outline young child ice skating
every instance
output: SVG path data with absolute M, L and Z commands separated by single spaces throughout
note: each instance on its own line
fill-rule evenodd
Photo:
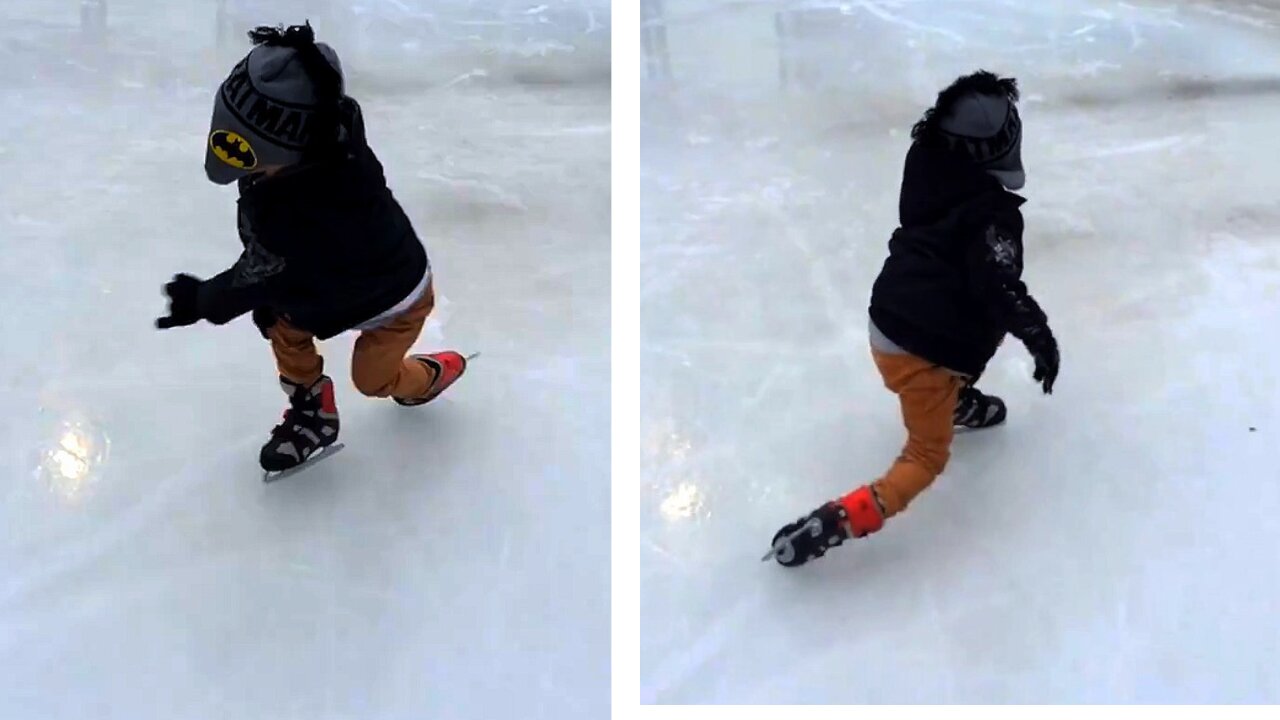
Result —
M 388 188 L 380 162 L 366 142 L 359 104 L 345 94 L 341 65 L 334 50 L 315 41 L 310 24 L 283 29 L 260 27 L 249 34 L 256 47 L 235 67 L 216 95 L 204 166 L 210 180 L 219 184 L 239 183 L 238 226 L 243 252 L 231 268 L 206 281 L 181 273 L 165 285 L 170 314 L 157 320 L 159 329 L 190 325 L 202 320 L 221 325 L 249 312 L 274 352 L 281 382 L 291 404 L 259 454 L 263 470 L 289 470 L 337 440 L 339 427 L 332 380 L 323 373 L 323 361 L 313 342 L 358 329 L 352 360 L 353 383 L 362 394 L 413 406 L 431 401 L 463 374 L 466 360 L 453 351 L 407 356 L 434 305 L 433 277 L 426 253 L 410 222 Z
M 1016 107 L 1017 81 L 982 71 L 960 78 L 943 92 L 912 130 L 913 143 L 906 158 L 899 203 L 900 225 L 889 242 L 889 255 L 873 288 L 870 306 L 870 344 L 873 358 L 887 388 L 898 395 L 908 436 L 904 449 L 885 475 L 787 525 L 775 534 L 772 556 L 784 566 L 798 566 L 823 555 L 827 549 L 880 530 L 886 520 L 899 513 L 946 468 L 955 427 L 986 428 L 1004 422 L 1007 408 L 999 398 L 982 394 L 974 385 L 1008 332 L 1022 342 L 1035 361 L 1034 379 L 1050 394 L 1059 370 L 1059 351 L 1046 317 L 1021 280 L 1023 260 L 1021 197 L 1008 191 L 1022 188 L 1025 178 L 1020 156 L 1021 123 Z

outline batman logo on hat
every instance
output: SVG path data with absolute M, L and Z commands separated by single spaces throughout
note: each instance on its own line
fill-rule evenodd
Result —
M 258 166 L 258 157 L 247 139 L 234 132 L 226 130 L 216 130 L 210 134 L 209 142 L 211 150 L 216 157 L 224 163 L 234 168 L 246 171 L 252 170 Z

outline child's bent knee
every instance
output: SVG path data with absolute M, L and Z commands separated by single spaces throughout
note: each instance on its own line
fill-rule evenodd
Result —
M 352 378 L 354 385 L 360 393 L 368 397 L 382 398 L 390 397 L 395 380 L 395 376 L 386 374 L 363 371 L 357 367 L 353 367 Z
M 936 476 L 941 475 L 945 470 L 949 462 L 950 456 L 950 452 L 944 451 L 936 451 L 929 454 L 926 458 L 926 467 Z
M 950 457 L 950 451 L 949 447 L 913 442 L 909 442 L 904 454 L 908 458 L 935 476 L 942 474 L 948 465 Z

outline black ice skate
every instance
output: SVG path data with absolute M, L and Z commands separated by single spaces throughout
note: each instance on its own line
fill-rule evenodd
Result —
M 1002 423 L 1006 420 L 1007 411 L 1004 402 L 998 397 L 984 394 L 971 385 L 965 385 L 960 392 L 959 398 L 953 416 L 954 426 L 976 429 L 988 428 Z
M 332 379 L 323 375 L 308 388 L 280 377 L 282 389 L 289 395 L 290 407 L 285 411 L 282 422 L 272 430 L 271 439 L 261 448 L 260 463 L 266 473 L 287 471 L 303 464 L 319 450 L 333 445 L 338 438 L 339 424 Z M 269 476 L 265 480 L 275 479 L 279 476 Z
M 849 528 L 849 515 L 841 504 L 833 501 L 825 504 L 806 516 L 784 526 L 775 535 L 772 542 L 772 549 L 762 560 L 776 559 L 779 564 L 788 567 L 796 567 L 823 556 L 829 548 L 838 546 L 852 537 Z

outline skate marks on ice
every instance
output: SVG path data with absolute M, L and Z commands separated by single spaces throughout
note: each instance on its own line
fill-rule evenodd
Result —
M 9 574 L 5 587 L 0 590 L 0 607 L 20 602 L 23 598 L 47 591 L 63 578 L 95 564 L 117 552 L 132 538 L 140 535 L 175 508 L 189 501 L 192 493 L 215 482 L 219 474 L 207 472 L 210 462 L 235 461 L 252 443 L 230 445 L 217 454 L 183 462 L 171 471 L 163 474 L 160 481 L 114 518 L 112 522 L 99 527 L 96 531 L 63 541 L 38 563 L 27 563 L 24 570 Z M 114 472 L 128 472 L 128 460 L 123 460 L 125 466 L 118 465 Z
M 1280 95 L 1280 77 L 1272 76 L 1201 78 L 1170 76 L 1158 84 L 1117 86 L 1108 88 L 1095 86 L 1083 91 L 1070 91 L 1058 96 L 1056 100 L 1045 99 L 1040 106 L 1047 107 L 1059 106 L 1085 108 L 1108 108 L 1126 104 L 1143 105 L 1221 98 L 1264 98 Z
M 717 614 L 716 618 L 698 632 L 681 652 L 666 655 L 652 672 L 647 673 L 643 682 L 641 702 L 646 704 L 670 702 L 669 698 L 701 673 L 714 671 L 713 659 L 733 645 L 733 639 L 753 623 L 753 619 L 761 610 L 764 603 L 764 594 L 758 591 L 746 598 L 739 597 L 725 612 Z

